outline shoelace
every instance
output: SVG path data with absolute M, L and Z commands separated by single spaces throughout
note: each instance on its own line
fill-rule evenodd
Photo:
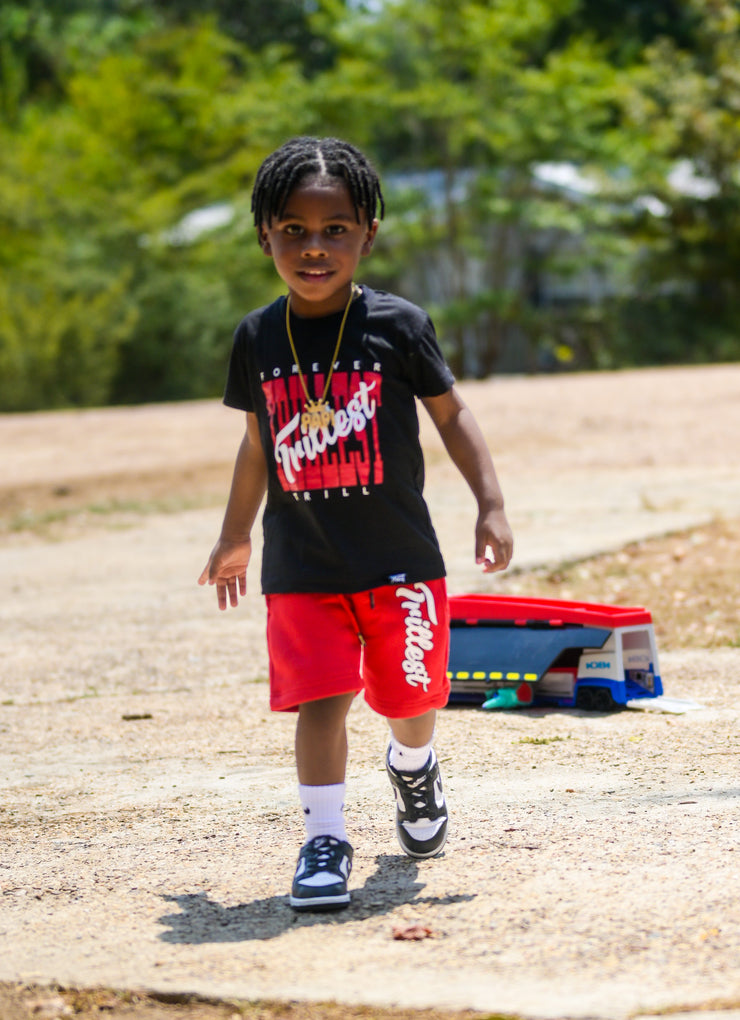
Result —
M 307 852 L 307 857 L 316 868 L 321 869 L 325 869 L 336 862 L 334 854 L 336 849 L 339 845 L 339 840 L 333 837 L 318 837 L 311 844 Z
M 433 808 L 433 780 L 431 771 L 415 779 L 407 775 L 400 774 L 406 785 L 406 791 L 410 796 L 411 803 L 407 804 L 404 797 L 406 809 L 410 816 L 410 820 L 415 821 L 420 819 L 419 811 L 426 810 L 433 818 L 435 812 L 429 812 L 429 808 Z

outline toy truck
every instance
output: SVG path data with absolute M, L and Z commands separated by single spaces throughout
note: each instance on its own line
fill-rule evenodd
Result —
M 457 595 L 449 597 L 451 615 L 449 675 L 451 686 L 450 703 L 480 704 L 487 708 L 505 708 L 520 705 L 545 705 L 605 711 L 614 710 L 634 699 L 656 697 L 663 693 L 651 613 L 643 607 L 627 607 L 559 600 L 486 595 Z

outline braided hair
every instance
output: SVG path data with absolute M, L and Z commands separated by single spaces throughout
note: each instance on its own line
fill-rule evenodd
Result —
M 385 208 L 378 175 L 364 154 L 350 144 L 337 138 L 319 138 L 300 136 L 289 140 L 264 160 L 257 173 L 253 189 L 251 206 L 256 226 L 259 230 L 263 222 L 270 226 L 273 217 L 281 218 L 292 191 L 308 176 L 318 176 L 338 178 L 344 181 L 350 193 L 358 223 L 361 209 L 365 212 L 369 224 L 375 219 L 378 207 L 382 219 Z

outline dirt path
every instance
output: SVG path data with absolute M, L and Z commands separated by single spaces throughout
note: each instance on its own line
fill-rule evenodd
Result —
M 627 712 L 614 716 L 535 710 L 504 715 L 457 709 L 443 713 L 438 740 L 453 812 L 453 829 L 444 858 L 416 863 L 399 856 L 392 832 L 392 807 L 382 766 L 386 727 L 358 701 L 351 715 L 348 823 L 357 851 L 351 909 L 336 917 L 294 917 L 285 897 L 301 837 L 291 760 L 292 722 L 267 712 L 262 601 L 255 595 L 237 613 L 220 615 L 194 580 L 219 528 L 220 508 L 196 505 L 225 484 L 241 425 L 238 414 L 207 404 L 0 418 L 4 472 L 0 502 L 12 519 L 60 510 L 73 515 L 39 533 L 6 531 L 0 545 L 2 609 L 0 939 L 0 980 L 147 988 L 245 999 L 274 998 L 477 1009 L 540 1017 L 622 1017 L 713 1002 L 740 1005 L 740 920 L 738 916 L 738 648 L 685 652 L 662 650 L 661 668 L 668 693 L 697 699 L 705 708 L 682 716 Z M 740 500 L 736 450 L 740 426 L 740 365 L 605 375 L 503 380 L 462 387 L 492 443 L 517 535 L 517 566 L 556 562 L 720 515 L 737 516 Z M 470 561 L 472 503 L 426 426 L 429 496 L 455 591 L 484 585 Z M 132 498 L 182 500 L 192 507 L 173 514 L 91 514 L 88 503 Z M 396 941 L 392 928 L 417 922 L 434 935 L 420 942 Z

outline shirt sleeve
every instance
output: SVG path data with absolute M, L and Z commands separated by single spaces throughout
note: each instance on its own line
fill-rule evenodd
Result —
M 243 322 L 235 332 L 228 370 L 223 402 L 227 406 L 249 412 L 254 411 L 254 402 L 251 391 L 250 382 L 250 374 L 248 364 L 248 335 Z
M 409 370 L 416 395 L 420 397 L 429 397 L 438 396 L 448 391 L 454 385 L 455 377 L 448 365 L 440 348 L 435 329 L 430 317 L 423 311 L 420 321 L 411 336 L 409 350 Z

